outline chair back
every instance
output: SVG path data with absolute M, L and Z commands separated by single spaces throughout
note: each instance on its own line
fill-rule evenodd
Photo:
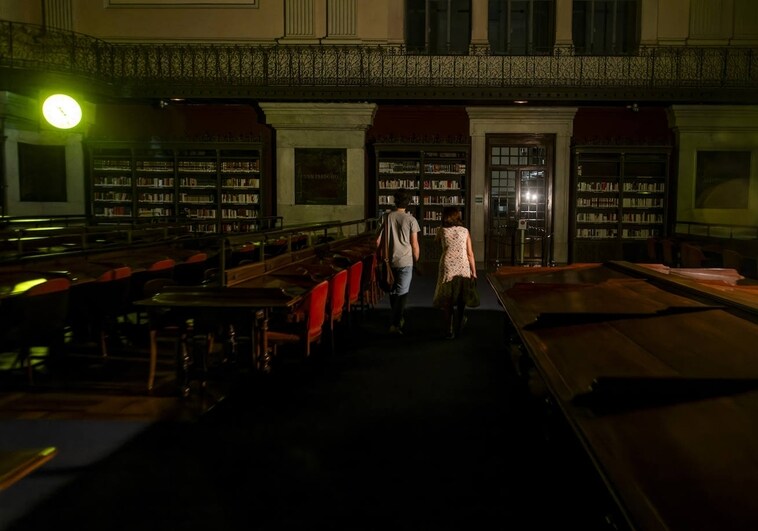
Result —
M 144 285 L 142 294 L 143 298 L 148 299 L 161 292 L 164 288 L 168 286 L 173 286 L 177 284 L 173 279 L 169 278 L 155 278 L 147 281 Z
M 702 268 L 706 260 L 706 258 L 701 248 L 685 242 L 680 245 L 680 253 L 681 267 L 688 268 Z
M 664 238 L 666 239 L 661 240 L 662 254 L 662 260 L 664 265 L 671 267 L 678 267 L 678 261 L 676 257 L 676 245 L 674 241 L 668 238 Z
M 62 278 L 51 278 L 28 289 L 24 294 L 27 296 L 35 296 L 64 291 L 67 291 L 70 287 L 71 283 L 68 279 Z
M 647 258 L 649 262 L 654 263 L 660 263 L 660 254 L 658 251 L 659 243 L 658 238 L 652 237 L 646 238 L 646 244 Z
M 360 261 L 356 261 L 349 266 L 348 271 L 348 283 L 347 287 L 348 297 L 348 305 L 354 305 L 359 303 L 361 291 L 361 280 L 363 267 L 363 263 Z
M 207 253 L 203 252 L 199 252 L 199 253 L 194 254 L 189 257 L 185 260 L 184 259 L 184 263 L 189 263 L 204 262 L 206 261 L 208 257 Z
M 736 271 L 741 272 L 744 261 L 742 254 L 737 251 L 730 249 L 722 249 L 722 263 L 724 268 L 728 268 L 738 270 Z
M 325 280 L 313 287 L 309 295 L 309 299 L 307 311 L 307 333 L 309 342 L 317 338 L 321 335 L 326 316 L 326 306 L 329 290 L 329 282 Z
M 164 271 L 168 269 L 172 269 L 176 264 L 175 260 L 171 259 L 163 259 L 155 262 L 150 266 L 146 269 L 151 272 Z
M 332 329 L 335 321 L 339 321 L 343 313 L 345 305 L 348 274 L 347 270 L 343 269 L 336 273 L 329 282 L 330 287 L 328 301 L 328 312 L 330 320 L 330 325 Z
M 173 271 L 173 279 L 180 285 L 198 285 L 202 284 L 204 277 L 204 272 L 207 268 L 207 253 L 197 253 L 186 260 L 175 265 Z
M 133 272 L 131 278 L 131 292 L 130 297 L 131 301 L 139 300 L 142 296 L 143 290 L 145 283 L 154 278 L 173 278 L 173 274 L 176 263 L 174 259 L 162 259 L 155 262 L 144 270 Z

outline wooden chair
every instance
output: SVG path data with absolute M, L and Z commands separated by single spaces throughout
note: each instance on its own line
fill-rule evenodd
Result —
M 658 239 L 654 237 L 650 237 L 646 239 L 647 261 L 651 263 L 661 263 L 661 254 L 659 251 L 660 243 Z
M 24 292 L 3 301 L 3 312 L 9 323 L 2 339 L 3 345 L 16 351 L 16 357 L 13 366 L 17 365 L 26 371 L 29 384 L 34 383 L 32 358 L 48 360 L 61 355 L 65 341 L 65 331 L 68 324 L 69 300 L 71 282 L 64 278 L 52 278 L 30 288 Z M 47 347 L 46 357 L 32 356 L 32 347 Z
M 311 289 L 303 303 L 305 318 L 302 322 L 271 324 L 271 328 L 265 329 L 265 340 L 275 358 L 279 347 L 286 344 L 302 344 L 305 357 L 310 357 L 312 344 L 320 342 L 322 337 L 326 316 L 326 304 L 329 292 L 329 282 L 324 280 Z
M 156 278 L 173 279 L 173 274 L 176 263 L 174 259 L 165 258 L 155 262 L 145 269 L 132 274 L 130 286 L 130 301 L 132 302 L 144 298 L 143 292 L 145 284 L 149 281 Z M 132 306 L 129 313 L 135 313 L 135 325 L 144 324 L 142 318 L 142 314 L 139 308 Z
M 207 253 L 196 253 L 186 260 L 175 265 L 173 271 L 173 280 L 179 285 L 200 285 L 203 281 L 204 277 L 204 273 L 207 268 L 206 264 L 208 257 Z
M 168 339 L 175 342 L 177 351 L 182 360 L 187 357 L 187 336 L 191 330 L 191 321 L 170 310 L 162 308 L 150 308 L 147 312 L 149 343 L 149 366 L 147 384 L 147 390 L 152 391 L 154 387 L 158 357 L 158 344 L 161 339 Z M 150 298 L 166 288 L 177 284 L 175 280 L 167 278 L 155 278 L 146 282 L 143 288 L 143 298 Z
M 670 267 L 679 267 L 679 262 L 676 242 L 669 238 L 665 238 L 661 240 L 661 247 L 663 264 Z
M 360 309 L 361 297 L 361 283 L 363 267 L 363 262 L 357 261 L 348 266 L 347 296 L 346 307 L 348 314 L 348 319 L 349 325 L 352 321 L 352 315 L 356 309 Z
M 680 246 L 680 259 L 681 267 L 686 268 L 699 268 L 703 267 L 707 260 L 707 259 L 701 248 L 686 242 L 682 242 Z
M 330 344 L 332 354 L 336 352 L 335 340 L 336 328 L 335 324 L 341 321 L 345 308 L 348 274 L 347 270 L 344 269 L 337 272 L 329 281 L 329 294 L 327 304 L 327 315 L 329 324 Z
M 730 249 L 723 249 L 722 254 L 722 264 L 724 268 L 735 269 L 738 273 L 742 274 L 745 259 L 743 255 L 737 251 Z
M 119 334 L 120 320 L 125 320 L 130 306 L 130 292 L 132 269 L 127 266 L 110 269 L 99 276 L 95 281 L 74 287 L 71 291 L 71 312 L 74 340 L 80 343 L 92 340 L 98 343 L 101 356 L 105 358 L 108 354 L 108 338 Z

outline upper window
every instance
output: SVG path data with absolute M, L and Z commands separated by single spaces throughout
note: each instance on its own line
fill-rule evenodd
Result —
M 639 0 L 573 0 L 573 42 L 576 54 L 585 55 L 621 55 L 633 53 L 636 49 L 638 44 L 639 24 Z
M 489 42 L 492 53 L 496 54 L 519 55 L 526 55 L 547 54 L 551 53 L 554 43 L 554 0 L 489 0 L 488 26 Z
M 471 35 L 471 0 L 406 0 L 406 43 L 408 51 L 413 52 L 444 55 L 449 54 L 467 54 Z

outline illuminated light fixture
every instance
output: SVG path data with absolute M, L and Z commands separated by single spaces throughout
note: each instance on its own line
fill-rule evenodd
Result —
M 513 103 L 516 104 L 527 104 L 528 102 L 528 100 L 514 100 Z
M 78 125 L 82 118 L 82 111 L 78 102 L 73 98 L 64 94 L 53 94 L 44 101 L 42 108 L 43 115 L 48 122 L 56 128 L 65 129 L 69 129 Z

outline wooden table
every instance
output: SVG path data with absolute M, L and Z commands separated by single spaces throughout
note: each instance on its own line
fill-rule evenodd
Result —
M 276 308 L 289 309 L 300 301 L 306 290 L 301 288 L 297 288 L 286 291 L 280 287 L 266 286 L 205 287 L 186 287 L 172 286 L 148 299 L 136 301 L 135 305 L 147 308 L 154 307 L 170 309 L 187 319 L 194 318 L 211 311 L 215 318 L 223 322 L 232 322 L 238 319 L 249 319 L 253 333 L 253 365 L 260 370 L 266 370 L 268 348 L 265 332 L 268 322 L 269 311 Z M 178 378 L 182 395 L 188 397 L 190 390 L 190 368 L 194 360 L 182 353 L 182 358 L 178 360 Z M 189 349 L 177 349 L 177 352 L 189 353 Z M 204 382 L 205 375 L 203 370 L 200 375 Z
M 719 298 L 710 297 L 711 286 L 696 290 L 691 279 L 662 279 L 630 264 L 584 264 L 552 268 L 501 268 L 487 277 L 514 326 L 527 353 L 553 399 L 591 458 L 630 528 L 641 530 L 733 530 L 758 529 L 758 513 L 754 497 L 758 484 L 758 325 L 739 300 L 736 311 L 723 291 L 717 291 Z

